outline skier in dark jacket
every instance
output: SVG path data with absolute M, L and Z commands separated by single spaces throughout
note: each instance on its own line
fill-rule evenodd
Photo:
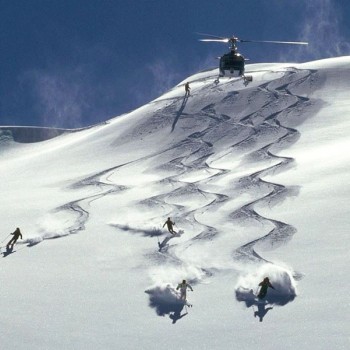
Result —
M 185 96 L 190 96 L 190 89 L 189 82 L 186 82 L 185 87 Z
M 261 299 L 262 299 L 266 296 L 268 288 L 271 287 L 269 288 L 275 289 L 270 282 L 268 277 L 265 277 L 263 281 L 259 283 L 260 290 L 258 294 L 258 298 Z
M 19 228 L 15 228 L 17 229 L 12 233 L 11 233 L 13 236 L 9 242 L 8 243 L 6 247 L 8 248 L 6 249 L 13 249 L 13 247 L 19 238 L 23 239 L 22 238 L 22 235 L 20 230 Z
M 167 221 L 163 224 L 163 228 L 166 224 L 167 225 L 168 231 L 172 234 L 176 234 L 176 233 L 173 228 L 173 225 L 175 225 L 175 223 L 171 221 L 170 217 L 168 217 Z

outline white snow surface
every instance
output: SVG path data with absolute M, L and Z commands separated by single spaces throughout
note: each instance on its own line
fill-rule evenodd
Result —
M 241 79 L 222 79 L 216 83 L 217 69 L 199 73 L 190 77 L 159 98 L 132 112 L 82 130 L 54 130 L 45 137 L 46 129 L 3 127 L 0 131 L 1 254 L 0 259 L 1 288 L 0 309 L 1 345 L 3 349 L 185 349 L 350 349 L 349 267 L 350 127 L 350 56 L 299 64 L 247 64 L 246 74 L 253 75 L 253 81 L 246 86 Z M 185 278 L 195 290 L 187 295 L 192 308 L 180 304 L 175 286 Z M 265 303 L 254 298 L 258 283 L 268 276 L 275 290 L 269 289 Z M 17 226 L 24 235 L 10 255 L 4 246 Z M 167 217 L 171 217 L 179 234 L 171 237 L 162 226 Z M 183 84 L 190 81 L 191 97 L 185 98 Z

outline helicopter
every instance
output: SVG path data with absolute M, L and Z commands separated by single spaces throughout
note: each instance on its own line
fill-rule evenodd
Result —
M 215 42 L 228 43 L 230 47 L 230 52 L 227 53 L 220 57 L 219 70 L 219 77 L 242 77 L 246 83 L 253 80 L 253 76 L 248 76 L 244 74 L 245 68 L 245 63 L 248 59 L 244 58 L 244 56 L 239 53 L 236 43 L 241 42 L 265 43 L 280 44 L 305 45 L 309 44 L 306 42 L 272 41 L 266 41 L 246 40 L 240 39 L 234 36 L 230 37 L 222 37 L 214 35 L 201 33 L 196 33 L 199 35 L 207 36 L 211 38 L 199 39 L 199 41 L 208 42 Z

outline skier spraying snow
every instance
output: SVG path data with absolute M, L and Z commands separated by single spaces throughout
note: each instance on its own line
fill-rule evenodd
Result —
M 186 280 L 183 280 L 182 283 L 178 284 L 178 285 L 176 289 L 177 290 L 181 289 L 180 290 L 180 299 L 186 302 L 187 300 L 187 288 L 189 288 L 192 292 L 193 290 L 193 289 L 191 285 L 186 282 Z
M 17 229 L 10 235 L 14 235 L 13 236 L 9 242 L 8 242 L 6 246 L 7 250 L 11 250 L 19 238 L 23 239 L 22 238 L 22 235 L 20 230 L 19 228 L 15 228 Z
M 268 277 L 265 277 L 263 281 L 259 283 L 259 287 L 261 287 L 259 292 L 257 296 L 258 296 L 259 299 L 263 299 L 266 296 L 268 288 L 271 287 L 269 288 L 275 289 L 270 282 Z
M 163 225 L 163 229 L 166 224 L 167 226 L 168 230 L 171 234 L 175 235 L 173 234 L 177 234 L 178 233 L 174 231 L 173 226 L 174 224 L 175 226 L 175 222 L 172 222 L 170 218 L 169 216 L 167 220 Z

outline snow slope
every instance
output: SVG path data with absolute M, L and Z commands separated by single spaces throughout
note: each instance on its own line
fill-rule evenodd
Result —
M 349 223 L 350 167 L 349 142 L 350 120 L 350 56 L 299 64 L 257 64 L 246 66 L 254 81 L 245 86 L 240 79 L 223 79 L 216 83 L 217 70 L 202 72 L 190 77 L 156 100 L 130 113 L 82 130 L 38 130 L 3 127 L 0 131 L 0 149 L 2 246 L 17 226 L 21 228 L 24 237 L 9 256 L 2 248 L 0 318 L 3 349 L 256 349 L 348 349 L 350 344 L 348 283 L 350 242 L 347 238 Z M 182 279 L 187 279 L 195 290 L 188 297 L 194 308 L 186 308 L 178 302 L 175 288 Z M 277 290 L 268 290 L 268 304 L 257 303 L 251 293 L 266 275 Z M 168 216 L 176 222 L 177 236 L 170 236 L 162 226 Z M 183 84 L 190 81 L 191 97 L 185 98 Z

